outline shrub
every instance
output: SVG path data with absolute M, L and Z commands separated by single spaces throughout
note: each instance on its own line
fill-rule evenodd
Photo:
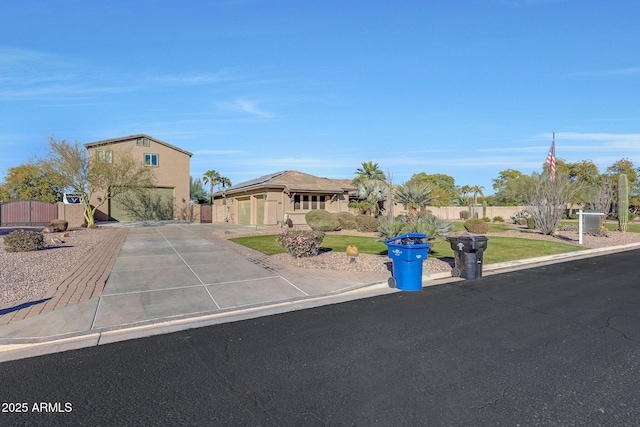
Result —
M 469 219 L 463 224 L 465 229 L 470 233 L 479 234 L 483 234 L 488 232 L 489 225 L 481 219 Z
M 357 215 L 355 219 L 356 223 L 356 229 L 361 232 L 377 232 L 380 225 L 380 221 L 376 218 L 370 216 L 364 215 Z
M 284 230 L 277 238 L 277 243 L 283 246 L 290 255 L 297 258 L 314 256 L 318 254 L 320 247 L 325 235 L 325 233 L 321 231 L 307 230 Z
M 356 229 L 357 225 L 356 220 L 356 216 L 349 212 L 341 212 L 335 215 L 340 224 L 341 229 L 346 230 L 352 230 Z
M 460 219 L 468 220 L 470 218 L 470 214 L 469 211 L 465 210 L 461 211 L 460 210 L 459 216 L 460 214 Z
M 570 216 L 569 214 L 569 219 L 576 220 L 574 219 L 579 219 L 579 215 L 577 214 L 571 214 Z
M 483 217 L 482 220 L 488 223 L 489 221 L 490 223 L 491 219 L 487 217 Z
M 535 221 L 533 217 L 530 217 L 526 219 L 527 227 L 529 229 L 534 229 L 536 228 L 535 223 Z
M 505 220 L 500 216 L 496 216 L 493 218 L 493 222 L 505 222 Z
M 325 210 L 311 210 L 305 214 L 305 219 L 307 223 L 311 228 L 313 230 L 326 232 L 327 231 L 334 231 L 340 229 L 340 223 L 334 214 L 329 212 Z
M 6 252 L 23 252 L 40 250 L 44 249 L 44 238 L 42 233 L 23 230 L 16 230 L 7 235 L 4 239 L 4 244 Z
M 53 232 L 61 232 L 66 231 L 68 227 L 68 222 L 65 220 L 61 220 L 57 219 L 50 222 L 50 227 Z

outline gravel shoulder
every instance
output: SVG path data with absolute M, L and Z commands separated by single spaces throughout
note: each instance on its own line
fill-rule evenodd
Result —
M 0 235 L 0 306 L 6 306 L 12 302 L 35 297 L 45 294 L 49 287 L 77 268 L 84 260 L 110 233 L 115 231 L 110 228 L 104 228 L 71 230 L 64 233 L 49 233 L 44 235 L 46 246 L 44 250 L 29 252 L 6 252 L 4 245 L 4 237 Z M 62 240 L 61 244 L 50 242 L 54 237 Z

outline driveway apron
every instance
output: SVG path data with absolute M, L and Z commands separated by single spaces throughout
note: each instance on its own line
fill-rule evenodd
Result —
M 119 327 L 161 319 L 167 319 L 226 310 L 239 307 L 293 299 L 308 296 L 302 290 L 284 278 L 259 266 L 216 243 L 198 236 L 191 228 L 182 226 L 132 228 L 128 233 L 99 302 L 92 329 Z

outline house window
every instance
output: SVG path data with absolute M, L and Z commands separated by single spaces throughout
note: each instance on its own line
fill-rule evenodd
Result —
M 157 154 L 144 154 L 144 164 L 145 166 L 158 167 L 159 165 L 159 158 L 158 160 L 159 155 Z
M 293 199 L 294 205 L 294 211 L 302 210 L 325 209 L 325 195 L 295 195 Z
M 137 146 L 141 146 L 148 147 L 150 146 L 149 139 L 147 138 L 137 138 L 136 143 Z
M 110 150 L 96 150 L 96 158 L 97 162 L 106 163 L 112 163 L 113 159 L 113 152 Z

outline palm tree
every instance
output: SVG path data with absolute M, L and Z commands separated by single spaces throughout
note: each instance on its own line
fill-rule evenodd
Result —
M 357 202 L 352 202 L 352 206 L 365 212 L 370 211 L 376 218 L 379 214 L 381 209 L 380 202 L 383 202 L 387 196 L 389 188 L 386 182 L 377 180 L 367 180 L 363 181 L 356 182 L 357 194 Z
M 224 188 L 232 186 L 231 180 L 229 178 L 220 176 L 222 177 L 219 178 L 219 182 L 218 182 L 224 191 Z
M 217 171 L 213 170 L 209 170 L 204 173 L 203 178 L 202 178 L 205 184 L 205 186 L 208 182 L 210 186 L 210 190 L 209 194 L 211 199 L 211 203 L 213 203 L 212 197 L 213 191 L 214 186 L 220 182 L 221 177 L 219 173 Z
M 429 184 L 422 182 L 409 182 L 396 187 L 395 201 L 404 205 L 409 211 L 409 220 L 413 222 L 417 219 L 417 212 L 418 208 L 426 206 L 433 202 L 434 200 L 432 189 Z
M 362 163 L 362 167 L 357 169 L 355 173 L 357 176 L 352 181 L 355 186 L 359 182 L 372 180 L 377 181 L 381 181 L 386 182 L 386 177 L 383 171 L 379 167 L 378 163 L 370 161 Z
M 480 186 L 474 185 L 475 186 L 471 186 L 469 190 L 473 193 L 473 199 L 474 205 L 477 204 L 477 198 L 478 194 L 484 196 L 483 192 L 484 186 Z

